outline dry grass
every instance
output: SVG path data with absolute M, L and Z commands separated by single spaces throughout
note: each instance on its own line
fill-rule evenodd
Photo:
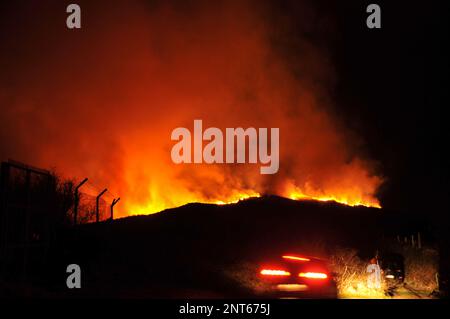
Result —
M 405 257 L 405 283 L 410 287 L 418 291 L 428 294 L 438 290 L 437 278 L 438 270 L 438 253 L 436 249 L 430 248 L 417 249 L 409 247 L 401 247 L 397 250 Z
M 253 263 L 249 262 L 243 262 L 243 263 L 235 265 L 223 270 L 225 276 L 231 280 L 239 286 L 250 291 L 257 293 L 261 293 L 265 291 L 266 287 L 265 285 L 256 274 L 258 274 L 259 266 Z
M 377 299 L 386 298 L 385 291 L 385 283 L 383 280 L 381 289 L 376 289 L 368 288 L 367 283 L 367 274 L 366 272 L 367 262 L 361 260 L 357 255 L 357 251 L 352 249 L 338 249 L 330 259 L 330 266 L 335 275 L 338 291 L 339 298 L 350 298 L 373 299 Z
M 348 249 L 338 249 L 333 255 L 330 260 L 330 266 L 335 274 L 340 298 L 367 298 L 371 299 L 388 298 L 385 293 L 388 284 L 383 280 L 381 289 L 371 289 L 367 287 L 367 274 L 366 272 L 367 262 L 360 259 L 357 255 L 356 250 Z M 417 249 L 407 246 L 392 247 L 394 251 L 405 257 L 405 284 L 425 297 L 434 291 L 438 291 L 437 279 L 438 269 L 438 254 L 437 250 L 430 248 Z
M 385 293 L 388 287 L 387 283 L 383 280 L 381 289 L 376 289 L 368 288 L 367 283 L 367 275 L 366 268 L 368 264 L 368 260 L 363 260 L 357 255 L 357 251 L 353 249 L 336 249 L 329 259 L 330 269 L 334 273 L 338 291 L 339 298 L 378 299 L 392 298 Z M 436 278 L 438 271 L 438 252 L 434 249 L 429 248 L 417 249 L 409 247 L 399 246 L 392 249 L 405 257 L 405 283 L 423 296 L 427 296 L 432 292 L 438 290 Z M 258 269 L 258 265 L 243 262 L 222 270 L 226 276 L 240 286 L 255 292 L 263 292 L 266 288 L 256 275 Z M 395 298 L 402 298 L 407 297 L 400 293 Z

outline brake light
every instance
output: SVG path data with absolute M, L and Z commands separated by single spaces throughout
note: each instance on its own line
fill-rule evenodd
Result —
M 260 273 L 261 275 L 276 276 L 290 276 L 291 274 L 289 272 L 282 270 L 266 269 L 262 269 Z
M 286 255 L 282 256 L 282 258 L 291 260 L 304 261 L 310 261 L 310 259 L 309 258 L 294 256 L 289 255 Z
M 299 277 L 313 279 L 324 279 L 328 278 L 327 274 L 323 273 L 313 272 L 307 272 L 305 273 L 299 273 Z

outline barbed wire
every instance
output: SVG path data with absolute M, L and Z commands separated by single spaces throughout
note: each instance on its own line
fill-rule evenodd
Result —
M 94 182 L 87 180 L 82 186 L 79 190 L 79 223 L 86 223 L 95 221 L 96 201 L 97 196 L 103 192 L 106 187 L 100 186 Z M 102 220 L 108 219 L 110 216 L 110 208 L 117 196 L 108 190 L 103 193 L 99 200 L 98 204 L 99 214 L 99 219 Z
M 95 197 L 99 195 L 105 188 L 100 186 L 93 182 L 89 180 L 80 188 L 79 193 L 80 191 L 80 193 Z M 109 190 L 108 190 L 102 195 L 102 199 L 108 202 L 111 202 L 118 197 Z

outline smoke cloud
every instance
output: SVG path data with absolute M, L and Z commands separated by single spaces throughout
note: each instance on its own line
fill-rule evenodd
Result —
M 154 212 L 193 201 L 217 202 L 234 200 L 247 196 L 270 193 L 284 196 L 339 200 L 346 203 L 377 205 L 376 191 L 382 179 L 374 175 L 371 163 L 354 153 L 349 134 L 331 114 L 330 110 L 335 110 L 330 93 L 338 77 L 333 71 L 329 56 L 305 36 L 314 25 L 314 10 L 309 4 L 302 4 L 304 20 L 295 26 L 305 28 L 296 31 L 300 36 L 292 39 L 289 21 L 272 9 L 269 1 L 128 1 L 105 2 L 79 1 L 82 11 L 82 29 L 70 30 L 65 27 L 65 4 L 58 2 L 37 3 L 19 2 L 4 8 L 1 28 L 0 119 L 0 159 L 12 158 L 42 167 L 54 167 L 68 177 L 88 178 L 97 184 L 106 186 L 123 199 L 117 207 L 120 215 Z M 259 165 L 238 164 L 226 165 L 177 165 L 171 162 L 171 131 L 177 127 L 192 128 L 194 119 L 202 119 L 206 127 L 280 128 L 280 170 L 273 176 L 259 175 Z

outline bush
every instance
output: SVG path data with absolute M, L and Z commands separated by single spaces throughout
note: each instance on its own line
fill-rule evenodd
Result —
M 438 290 L 437 278 L 438 272 L 438 250 L 431 248 L 418 249 L 407 246 L 403 246 L 398 249 L 405 259 L 405 283 L 410 287 L 423 293 L 431 293 Z
M 366 271 L 367 262 L 361 260 L 357 255 L 357 251 L 353 249 L 337 249 L 330 259 L 330 267 L 335 276 L 338 292 L 338 296 L 341 298 L 364 298 L 373 299 L 386 298 L 384 291 L 386 285 L 383 280 L 381 289 L 376 289 L 368 288 L 367 283 L 367 279 L 368 275 Z

